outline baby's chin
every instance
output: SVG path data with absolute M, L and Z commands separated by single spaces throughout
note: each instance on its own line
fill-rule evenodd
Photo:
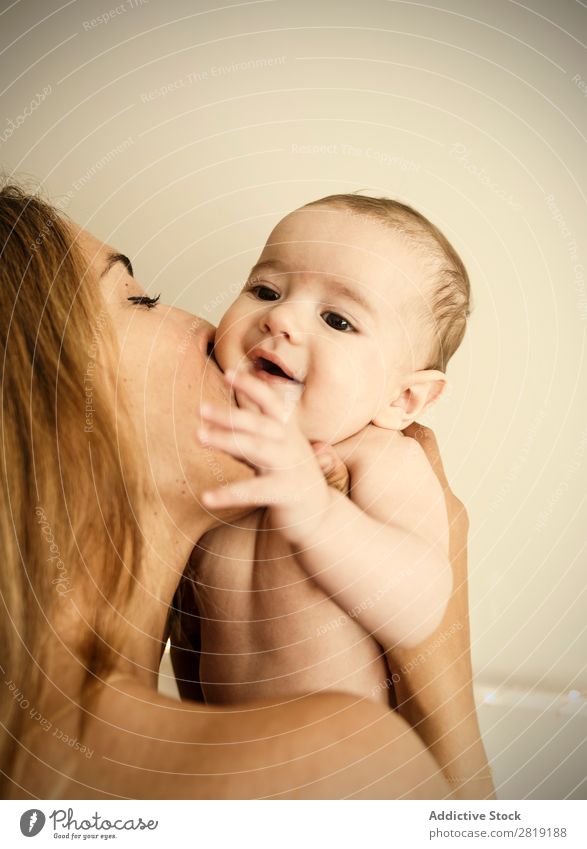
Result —
M 307 410 L 300 410 L 300 425 L 304 433 L 310 442 L 319 442 L 331 445 L 337 445 L 360 433 L 370 426 L 370 421 L 351 420 L 343 416 L 338 420 L 334 420 L 332 415 L 322 415 L 315 411 L 313 415 Z
M 312 412 L 300 405 L 304 390 L 304 385 L 296 382 L 277 381 L 271 384 L 274 391 L 284 400 L 284 420 L 288 421 L 292 415 L 297 415 L 300 428 L 311 443 L 318 442 L 334 445 L 343 441 L 357 432 L 352 423 L 347 421 L 339 422 L 335 428 L 329 416 L 323 416 L 316 411 Z M 239 408 L 258 411 L 257 405 L 241 393 L 235 390 L 235 399 Z

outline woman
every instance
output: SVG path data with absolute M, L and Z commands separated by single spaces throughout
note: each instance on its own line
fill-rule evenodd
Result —
M 127 258 L 64 221 L 52 207 L 9 186 L 0 193 L 2 389 L 2 524 L 4 559 L 0 586 L 4 607 L 0 628 L 2 646 L 1 735 L 2 796 L 12 798 L 305 798 L 441 798 L 458 794 L 485 769 L 466 674 L 457 680 L 464 704 L 459 711 L 467 752 L 452 736 L 443 747 L 443 722 L 420 723 L 422 735 L 446 769 L 456 757 L 463 774 L 451 787 L 422 741 L 401 717 L 374 704 L 341 694 L 305 696 L 288 703 L 257 702 L 238 711 L 170 700 L 157 693 L 157 674 L 171 601 L 196 540 L 218 522 L 239 518 L 230 512 L 213 516 L 201 509 L 199 493 L 211 485 L 252 474 L 230 458 L 205 449 L 196 440 L 199 404 L 203 399 L 229 400 L 221 375 L 206 353 L 214 328 L 187 313 L 155 303 L 134 279 Z M 409 671 L 401 699 L 407 720 L 419 724 L 420 686 Z M 431 717 L 443 715 L 437 688 L 426 690 Z

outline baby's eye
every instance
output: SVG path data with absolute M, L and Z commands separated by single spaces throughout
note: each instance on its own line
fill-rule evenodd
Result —
M 356 330 L 348 320 L 336 313 L 328 311 L 323 313 L 322 312 L 322 317 L 327 324 L 334 329 L 343 332 L 350 332 Z
M 264 285 L 260 284 L 252 286 L 249 290 L 259 299 L 266 301 L 273 301 L 279 299 L 279 293 Z

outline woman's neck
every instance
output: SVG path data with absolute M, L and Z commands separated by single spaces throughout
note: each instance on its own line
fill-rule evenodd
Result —
M 117 664 L 117 671 L 126 670 L 149 686 L 156 687 L 161 656 L 166 638 L 170 608 L 173 598 L 191 554 L 197 542 L 210 527 L 210 517 L 200 516 L 199 526 L 193 525 L 186 534 L 170 521 L 157 522 L 154 515 L 151 522 L 143 526 L 150 528 L 149 538 L 145 538 L 141 566 L 125 616 L 127 627 L 124 655 Z
M 96 651 L 104 651 L 104 642 L 109 644 L 111 655 L 108 677 L 130 676 L 151 689 L 156 689 L 158 673 L 165 638 L 170 606 L 186 565 L 197 541 L 208 529 L 210 522 L 209 516 L 200 527 L 193 526 L 188 534 L 179 531 L 170 520 L 166 523 L 159 520 L 160 512 L 155 511 L 148 522 L 144 513 L 141 526 L 150 532 L 143 539 L 141 562 L 129 587 L 129 599 L 121 609 L 119 599 L 106 599 L 97 591 L 98 581 L 92 581 L 85 587 L 80 587 L 77 595 L 68 597 L 68 605 L 60 610 L 53 626 L 42 664 L 48 689 L 47 712 L 60 708 L 60 702 L 78 703 L 88 679 L 88 646 L 97 634 Z M 104 605 L 112 605 L 106 613 L 114 615 L 106 633 L 102 609 Z

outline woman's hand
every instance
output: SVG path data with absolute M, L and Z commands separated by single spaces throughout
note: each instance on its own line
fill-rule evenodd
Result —
M 453 593 L 442 621 L 436 631 L 424 642 L 412 649 L 397 649 L 387 655 L 400 714 L 411 724 L 437 761 L 452 789 L 451 799 L 479 799 L 496 798 L 493 782 L 480 734 L 472 685 L 473 677 L 471 661 L 468 604 L 467 537 L 469 523 L 465 507 L 452 491 L 447 480 L 435 435 L 431 429 L 415 423 L 403 432 L 421 445 L 444 491 L 450 533 L 449 556 L 453 572 Z
M 469 527 L 469 521 L 465 506 L 456 496 L 451 489 L 444 469 L 437 441 L 433 430 L 415 422 L 403 431 L 405 435 L 415 439 L 423 449 L 443 489 L 451 532 L 452 541 L 457 531 L 461 540 L 466 548 L 466 537 Z

